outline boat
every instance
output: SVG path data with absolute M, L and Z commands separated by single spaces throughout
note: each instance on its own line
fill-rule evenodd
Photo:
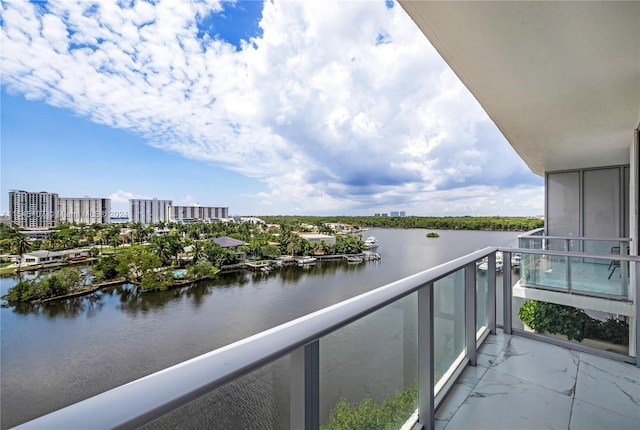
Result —
M 317 258 L 309 256 L 305 256 L 297 260 L 297 263 L 300 265 L 314 264 L 317 260 Z
M 477 263 L 477 268 L 482 271 L 487 271 L 488 269 L 488 260 L 486 257 Z M 503 261 L 500 259 L 496 259 L 496 271 L 498 272 L 502 272 L 503 270 Z
M 346 260 L 350 263 L 361 263 L 364 261 L 362 257 L 352 256 L 345 256 Z
M 376 238 L 373 236 L 369 236 L 364 242 L 366 249 L 373 249 L 378 247 L 378 244 Z
M 521 254 L 515 253 L 512 256 L 511 261 L 511 265 L 514 267 L 518 268 L 520 267 L 521 259 Z

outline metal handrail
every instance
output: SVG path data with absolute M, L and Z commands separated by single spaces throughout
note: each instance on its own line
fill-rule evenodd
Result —
M 520 235 L 518 235 L 518 238 L 525 237 L 538 237 L 537 234 L 545 231 L 545 228 L 543 227 L 528 231 Z
M 633 261 L 640 262 L 640 256 L 621 254 L 594 254 L 570 251 L 543 250 L 539 249 L 517 248 L 504 248 L 502 247 L 497 249 L 500 251 L 523 254 L 531 254 L 551 256 L 576 257 L 581 258 L 589 258 L 605 260 Z
M 97 395 L 18 426 L 19 429 L 47 428 L 86 428 L 89 422 L 93 428 L 135 428 L 150 422 L 242 376 L 250 373 L 361 318 L 445 277 L 497 251 L 498 247 L 488 247 L 469 254 L 304 316 L 215 350 Z
M 596 241 L 619 242 L 631 242 L 633 238 L 598 238 L 586 237 L 554 236 L 541 236 L 543 235 L 529 236 L 522 235 L 517 238 L 528 239 L 540 239 L 563 240 L 567 240 L 590 241 Z
M 518 236 L 518 239 L 522 238 L 525 239 L 542 239 L 565 240 L 579 240 L 583 241 L 587 240 L 591 241 L 630 242 L 632 241 L 632 238 L 599 238 L 576 236 L 560 236 L 540 235 L 536 234 L 546 229 L 543 228 L 539 228 L 534 230 L 529 231 Z

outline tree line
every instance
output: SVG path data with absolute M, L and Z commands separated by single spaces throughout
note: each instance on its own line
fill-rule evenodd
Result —
M 403 228 L 444 229 L 455 230 L 480 230 L 503 231 L 527 231 L 539 228 L 544 226 L 544 220 L 530 217 L 502 217 L 498 216 L 484 217 L 472 217 L 468 216 L 456 217 L 425 217 L 411 216 L 405 217 L 359 216 L 263 216 L 260 218 L 270 224 L 300 224 L 321 225 L 329 223 L 337 223 L 360 227 Z

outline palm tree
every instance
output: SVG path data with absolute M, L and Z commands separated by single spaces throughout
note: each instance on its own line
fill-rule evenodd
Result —
M 23 255 L 29 250 L 30 246 L 26 236 L 21 233 L 18 233 L 13 237 L 12 242 L 12 247 L 16 254 L 19 255 L 18 266 L 18 274 L 20 274 L 21 263 Z
M 197 264 L 198 261 L 205 257 L 205 255 L 203 247 L 199 242 L 194 242 L 192 246 L 192 255 L 193 259 L 192 260 L 193 264 Z
M 153 253 L 159 257 L 162 262 L 163 266 L 167 264 L 173 256 L 172 250 L 169 242 L 165 238 L 164 236 L 154 236 L 151 241 L 151 245 L 150 248 Z

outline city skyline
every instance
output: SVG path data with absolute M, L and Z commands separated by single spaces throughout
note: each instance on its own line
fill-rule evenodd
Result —
M 535 215 L 543 213 L 543 179 L 532 174 L 477 103 L 401 8 L 392 2 L 339 2 L 332 6 L 293 2 L 136 3 L 132 7 L 51 1 L 43 4 L 8 2 L 2 4 L 2 212 L 8 212 L 7 191 L 18 189 L 111 199 L 113 211 L 127 211 L 129 198 L 172 199 L 176 205 L 206 205 L 230 207 L 230 215 L 328 214 L 369 215 L 399 207 L 413 215 Z

